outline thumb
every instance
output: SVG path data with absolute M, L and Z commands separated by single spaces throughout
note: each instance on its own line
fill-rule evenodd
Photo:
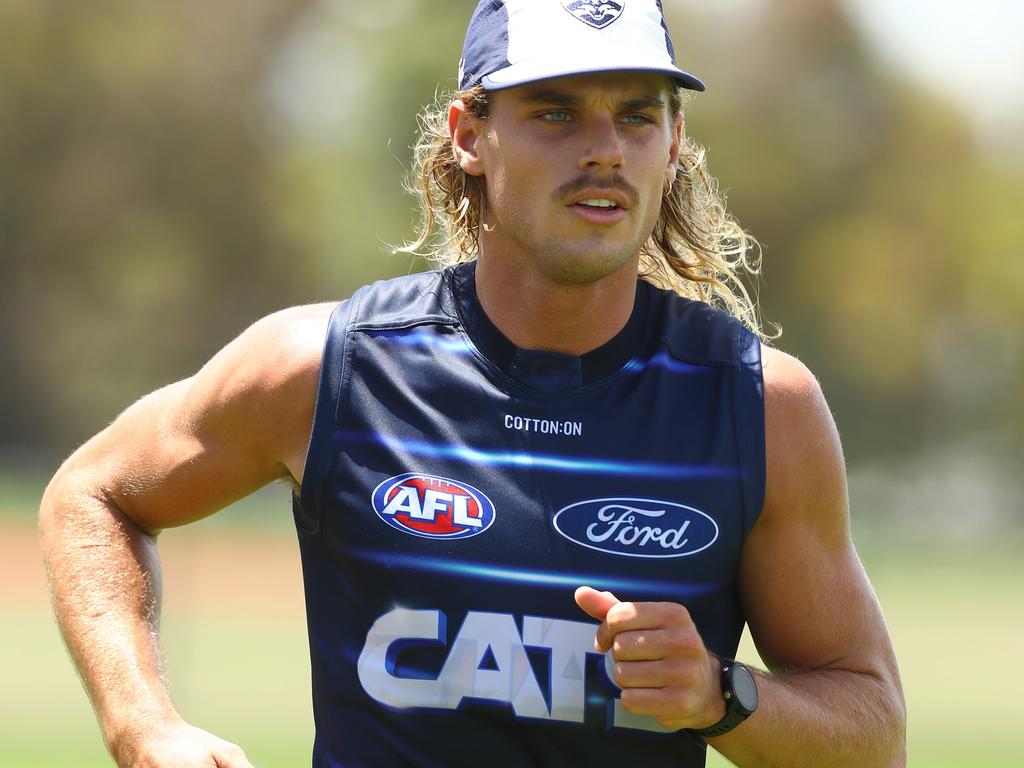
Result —
M 577 605 L 592 618 L 603 621 L 611 607 L 620 602 L 611 592 L 603 591 L 598 591 L 588 586 L 581 586 L 576 590 L 574 595 Z

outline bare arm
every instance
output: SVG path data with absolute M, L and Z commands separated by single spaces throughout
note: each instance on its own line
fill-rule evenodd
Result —
M 881 611 L 851 540 L 844 462 L 836 428 L 817 382 L 802 364 L 779 351 L 764 350 L 768 484 L 764 512 L 745 545 L 740 574 L 741 593 L 753 639 L 773 675 L 759 677 L 760 707 L 743 726 L 710 742 L 739 766 L 828 767 L 848 766 L 888 768 L 905 765 L 905 709 L 898 668 Z
M 275 479 L 300 480 L 311 423 L 319 360 L 330 306 L 291 309 L 260 321 L 225 348 L 192 378 L 163 388 L 139 401 L 72 455 L 48 485 L 40 510 L 41 540 L 57 621 L 95 708 L 108 747 L 120 766 L 250 766 L 239 748 L 184 723 L 175 710 L 162 679 L 158 633 L 161 591 L 156 536 L 160 530 L 200 519 Z
M 758 676 L 759 707 L 747 721 L 709 743 L 742 768 L 895 768 L 905 765 L 904 704 L 897 665 L 881 612 L 850 538 L 844 462 L 835 426 L 816 381 L 807 369 L 791 357 L 766 348 L 764 358 L 768 481 L 764 511 L 744 545 L 739 577 L 741 595 L 754 641 L 772 674 Z M 654 717 L 666 728 L 707 729 L 726 713 L 719 683 L 719 662 L 707 651 L 686 608 L 676 603 L 622 603 L 613 595 L 584 587 L 576 592 L 576 601 L 588 614 L 602 621 L 596 639 L 599 650 L 612 650 L 623 707 L 632 713 Z

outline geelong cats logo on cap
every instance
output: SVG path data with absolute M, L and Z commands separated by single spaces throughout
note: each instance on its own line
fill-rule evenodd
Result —
M 616 20 L 623 11 L 624 2 L 616 2 L 609 0 L 602 2 L 597 2 L 585 0 L 562 0 L 562 6 L 580 20 L 597 29 L 606 27 Z

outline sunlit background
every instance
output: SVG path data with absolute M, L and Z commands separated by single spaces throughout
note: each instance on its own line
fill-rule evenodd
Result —
M 452 88 L 470 0 L 179 0 L 173 3 L 0 1 L 0 475 L 0 766 L 106 765 L 98 730 L 48 614 L 33 525 L 41 489 L 63 457 L 141 394 L 191 372 L 254 319 L 286 305 L 346 297 L 361 283 L 426 267 L 388 248 L 409 238 L 417 216 L 402 189 L 419 111 L 438 89 Z M 911 766 L 1024 766 L 1020 657 L 1014 641 L 1024 629 L 1024 465 L 1024 4 L 1003 0 L 960 3 L 919 0 L 665 0 L 680 64 L 710 84 L 687 108 L 687 132 L 704 145 L 734 214 L 764 244 L 764 276 L 757 287 L 766 324 L 782 327 L 777 345 L 801 358 L 820 377 L 846 448 L 856 540 L 883 603 L 902 665 L 910 708 Z M 312 726 L 298 562 L 285 489 L 277 487 L 195 527 L 164 533 L 167 601 L 164 622 L 170 684 L 187 718 L 245 746 L 258 766 L 308 765 Z

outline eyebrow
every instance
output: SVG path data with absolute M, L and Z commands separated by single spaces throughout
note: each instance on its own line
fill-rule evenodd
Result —
M 527 104 L 540 104 L 561 107 L 578 107 L 582 101 L 580 97 L 563 92 L 550 90 L 540 90 L 528 94 L 523 97 L 523 102 Z M 661 95 L 648 95 L 628 99 L 620 103 L 619 108 L 628 111 L 636 111 L 653 108 L 660 109 L 666 108 L 666 101 Z

